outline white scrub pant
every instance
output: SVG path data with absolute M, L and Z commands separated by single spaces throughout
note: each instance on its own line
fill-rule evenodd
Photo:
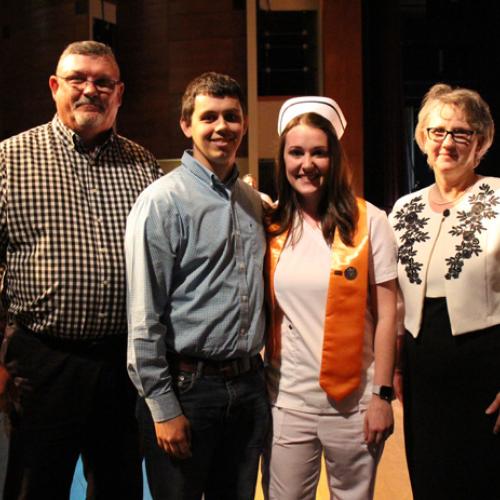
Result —
M 267 500 L 314 500 L 321 470 L 321 456 L 324 451 L 331 500 L 368 500 L 373 498 L 376 468 L 384 445 L 367 445 L 364 440 L 363 425 L 365 410 L 345 414 L 317 414 L 301 412 L 277 407 L 272 407 L 273 433 L 264 461 L 263 487 Z

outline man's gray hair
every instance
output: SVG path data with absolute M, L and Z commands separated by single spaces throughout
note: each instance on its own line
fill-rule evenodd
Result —
M 83 41 L 79 41 L 71 43 L 64 49 L 58 61 L 58 66 L 64 57 L 74 54 L 95 57 L 105 57 L 110 59 L 116 66 L 119 72 L 119 67 L 112 49 L 107 45 L 103 43 L 92 40 L 87 40 Z

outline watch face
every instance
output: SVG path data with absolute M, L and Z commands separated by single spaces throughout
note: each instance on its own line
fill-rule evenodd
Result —
M 381 386 L 379 396 L 383 399 L 388 401 L 392 401 L 394 394 L 393 388 L 388 386 Z

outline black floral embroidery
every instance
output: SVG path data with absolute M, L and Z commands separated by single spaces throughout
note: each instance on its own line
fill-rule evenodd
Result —
M 398 231 L 405 231 L 401 236 L 402 243 L 399 247 L 398 252 L 398 261 L 405 266 L 405 271 L 411 284 L 412 283 L 421 284 L 422 282 L 419 274 L 423 264 L 413 260 L 417 253 L 414 248 L 414 244 L 426 241 L 430 238 L 429 233 L 422 230 L 427 225 L 429 218 L 419 217 L 426 204 L 422 202 L 422 196 L 417 196 L 404 205 L 394 216 L 398 221 L 393 228 Z
M 458 278 L 467 259 L 469 259 L 473 256 L 477 256 L 482 252 L 477 235 L 486 229 L 482 223 L 482 219 L 492 219 L 497 217 L 498 213 L 492 208 L 500 204 L 500 197 L 494 196 L 494 192 L 488 184 L 482 184 L 479 188 L 479 193 L 470 195 L 469 200 L 471 207 L 469 211 L 461 211 L 457 212 L 457 218 L 460 222 L 458 226 L 453 226 L 449 233 L 453 236 L 462 237 L 461 243 L 455 246 L 456 254 L 452 257 L 445 259 L 448 266 L 448 271 L 444 278 L 449 280 Z

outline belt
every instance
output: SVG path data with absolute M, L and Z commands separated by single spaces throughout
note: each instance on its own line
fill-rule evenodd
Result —
M 218 375 L 227 378 L 232 378 L 247 373 L 255 371 L 263 366 L 262 359 L 259 353 L 253 356 L 221 361 L 207 360 L 169 353 L 168 358 L 169 362 L 174 370 L 206 375 Z

